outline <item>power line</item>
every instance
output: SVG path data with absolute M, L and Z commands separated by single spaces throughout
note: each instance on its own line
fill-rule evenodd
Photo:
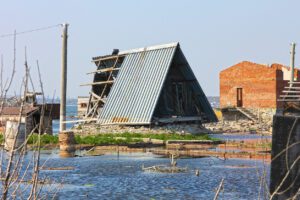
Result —
M 29 33 L 35 32 L 42 31 L 54 28 L 61 26 L 63 25 L 61 24 L 57 24 L 55 25 L 48 26 L 46 27 L 42 27 L 38 28 L 25 31 L 15 33 L 17 34 L 15 35 L 19 35 Z M 0 35 L 0 38 L 10 37 L 14 36 L 14 33 L 9 33 L 11 34 L 6 34 Z

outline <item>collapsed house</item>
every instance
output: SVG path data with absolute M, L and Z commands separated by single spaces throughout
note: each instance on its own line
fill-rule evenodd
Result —
M 39 93 L 32 93 L 28 92 L 26 95 L 25 103 L 22 109 L 21 119 L 20 123 L 24 126 L 26 135 L 30 134 L 31 132 L 38 133 L 38 127 L 42 119 L 43 126 L 41 127 L 42 133 L 51 134 L 53 133 L 52 128 L 52 121 L 59 118 L 60 109 L 59 111 L 60 104 L 55 104 L 51 103 L 45 104 L 41 104 L 37 103 L 37 95 L 42 95 Z M 0 126 L 1 132 L 5 132 L 4 131 L 7 121 L 17 122 L 19 119 L 21 108 L 21 99 L 16 97 L 5 100 L 3 107 L 0 113 Z M 44 112 L 41 111 L 44 107 Z
M 290 68 L 280 64 L 265 65 L 244 61 L 228 68 L 220 72 L 220 107 L 222 111 L 223 117 L 226 120 L 249 119 L 253 121 L 263 120 L 264 121 L 272 121 L 272 117 L 276 112 L 280 112 L 283 108 L 283 103 L 279 99 L 283 96 L 282 92 L 288 83 L 291 78 L 291 72 Z M 300 71 L 296 68 L 294 71 L 294 81 L 300 81 Z
M 104 56 L 94 57 L 93 61 L 98 68 L 94 71 L 87 74 L 94 74 L 94 78 L 92 83 L 84 84 L 81 86 L 91 86 L 91 88 L 88 104 L 82 103 L 82 107 L 86 106 L 85 118 L 97 121 L 101 125 L 127 125 L 131 126 L 140 125 L 153 125 L 181 123 L 195 123 L 200 124 L 208 122 L 216 122 L 217 118 L 214 112 L 181 49 L 179 43 L 168 44 L 148 47 L 124 51 L 114 50 L 112 54 Z

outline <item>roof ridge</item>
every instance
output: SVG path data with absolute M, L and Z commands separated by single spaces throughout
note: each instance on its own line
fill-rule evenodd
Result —
M 118 55 L 127 54 L 136 53 L 144 51 L 156 50 L 159 49 L 170 48 L 179 46 L 179 42 L 174 42 L 170 43 L 163 44 L 148 46 L 144 47 L 131 49 L 122 51 L 120 51 Z

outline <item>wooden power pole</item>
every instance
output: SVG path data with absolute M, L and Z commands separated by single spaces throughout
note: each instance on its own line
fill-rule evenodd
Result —
M 67 46 L 68 32 L 68 28 L 69 24 L 66 23 L 61 26 L 63 26 L 62 39 L 62 54 L 61 73 L 61 88 L 60 107 L 60 132 L 65 131 L 66 129 L 66 124 L 64 123 L 66 120 L 66 102 L 67 84 Z

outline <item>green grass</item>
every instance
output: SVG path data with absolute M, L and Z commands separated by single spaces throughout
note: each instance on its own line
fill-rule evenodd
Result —
M 58 136 L 54 135 L 50 135 L 46 134 L 45 135 L 41 135 L 41 145 L 50 144 L 58 144 Z M 28 144 L 35 144 L 38 140 L 38 134 L 33 134 L 31 135 L 30 135 L 28 140 Z
M 266 142 L 268 143 L 256 144 L 256 147 L 265 148 L 273 149 L 272 148 L 272 142 Z
M 146 138 L 157 139 L 166 141 L 167 140 L 218 140 L 214 138 L 213 138 L 206 134 L 197 135 L 187 134 L 182 135 L 180 134 L 150 134 L 132 133 L 123 133 L 121 134 L 114 134 L 118 137 L 126 137 L 131 138 L 129 137 L 138 138 Z
M 157 139 L 165 141 L 170 140 L 207 140 L 218 141 L 218 139 L 213 138 L 206 134 L 200 135 L 192 135 L 186 134 L 188 135 L 172 134 L 157 134 L 127 133 L 123 133 L 113 134 L 109 133 L 107 134 L 100 134 L 96 135 L 82 136 L 76 135 L 75 138 L 77 144 L 100 145 L 112 145 L 131 144 L 135 143 L 142 142 L 142 138 L 146 138 Z M 41 135 L 41 145 L 52 144 L 58 144 L 59 140 L 57 135 L 50 135 L 44 134 L 46 135 Z M 38 135 L 33 133 L 28 140 L 28 144 L 35 144 L 38 140 Z M 0 142 L 3 142 L 3 135 L 0 135 Z
M 213 138 L 206 134 L 202 135 L 190 135 L 168 134 L 151 134 L 131 133 L 121 133 L 117 134 L 103 134 L 88 136 L 81 136 L 77 135 L 75 138 L 77 143 L 80 144 L 102 145 L 105 144 L 128 144 L 132 143 L 141 142 L 142 138 L 146 138 L 157 139 L 165 141 L 170 140 L 203 140 L 220 141 L 217 139 Z
M 142 140 L 138 138 L 127 137 L 121 138 L 115 138 L 117 137 L 121 137 L 116 135 L 110 134 L 100 134 L 98 135 L 86 136 L 82 136 L 76 135 L 75 138 L 77 144 L 81 144 L 98 145 L 105 145 L 112 144 L 116 145 L 125 144 L 130 144 L 135 143 L 143 141 Z
M 4 141 L 4 138 L 3 133 L 0 133 L 0 143 L 1 145 Z

